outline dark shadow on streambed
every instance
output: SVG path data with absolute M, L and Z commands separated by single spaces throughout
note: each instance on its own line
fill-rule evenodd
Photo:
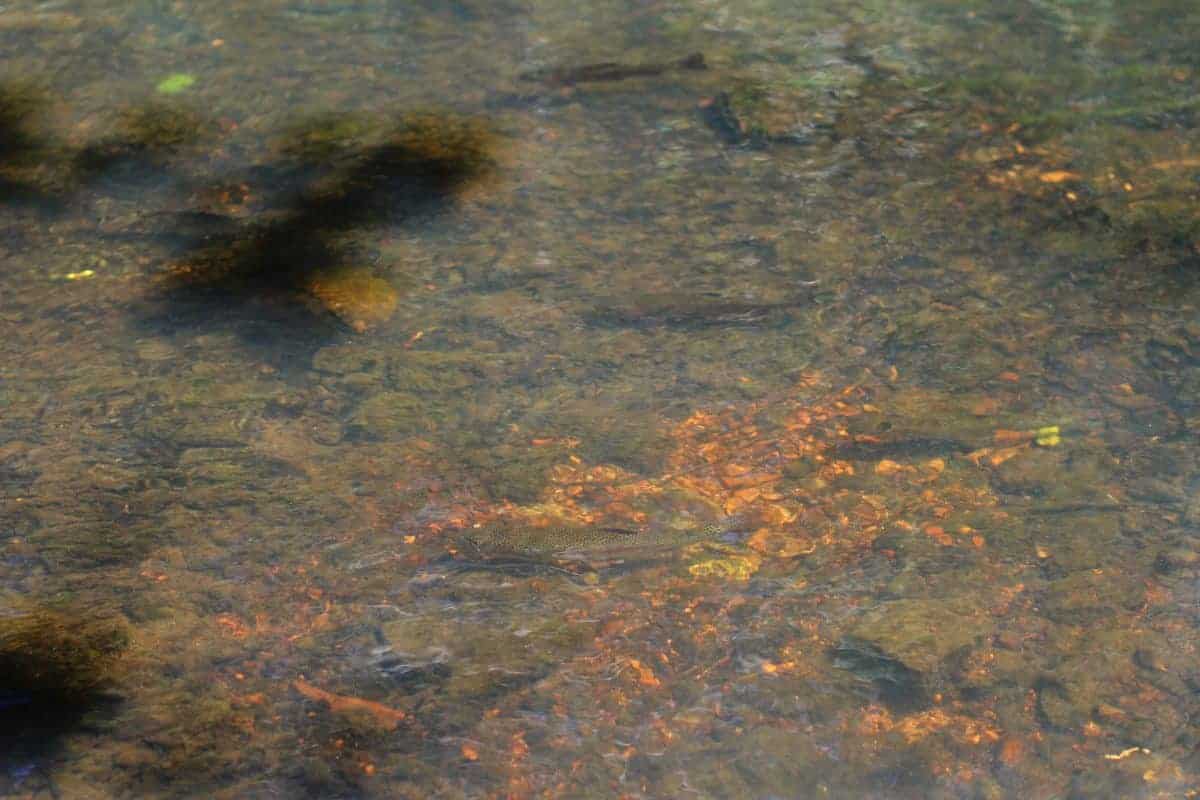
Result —
M 63 736 L 75 730 L 101 725 L 111 716 L 120 699 L 112 693 L 117 663 L 128 642 L 127 630 L 116 613 L 80 603 L 37 605 L 21 598 L 0 596 L 0 794 L 46 790 L 53 796 L 57 796 L 46 767 L 57 753 Z
M 256 195 L 268 195 L 267 207 L 257 220 L 246 222 L 217 214 L 187 212 L 168 216 L 155 235 L 176 248 L 160 292 L 140 321 L 158 331 L 228 324 L 258 346 L 294 345 L 298 328 L 317 345 L 345 329 L 340 322 L 358 328 L 347 309 L 362 308 L 369 316 L 373 305 L 395 304 L 396 289 L 366 268 L 353 237 L 359 230 L 403 224 L 448 210 L 463 187 L 491 171 L 492 136 L 482 123 L 466 118 L 427 114 L 411 116 L 384 128 L 349 117 L 327 115 L 300 126 L 280 144 L 278 160 L 252 168 L 245 181 Z
M 46 97 L 34 87 L 20 84 L 0 84 L 0 204 L 21 207 L 29 207 L 49 211 L 57 209 L 61 203 L 49 186 L 37 177 L 37 167 L 49 154 L 49 146 L 36 132 L 34 121 L 46 105 Z
M 216 127 L 188 109 L 156 101 L 122 109 L 115 114 L 110 133 L 75 148 L 56 137 L 43 122 L 52 104 L 49 94 L 33 85 L 17 82 L 0 83 L 0 206 L 22 208 L 51 216 L 61 214 L 86 188 L 111 194 L 172 179 L 169 159 L 182 148 L 206 140 Z
M 125 187 L 134 188 L 168 179 L 173 169 L 169 159 L 188 147 L 215 140 L 217 129 L 215 124 L 189 109 L 161 103 L 148 103 L 123 109 L 117 114 L 112 132 L 69 153 L 69 171 L 78 187 L 86 186 L 110 192 L 118 192 Z
M 113 114 L 108 130 L 75 147 L 63 142 L 45 122 L 51 104 L 49 94 L 27 83 L 0 83 L 0 203 L 57 219 L 103 198 L 150 206 L 129 223 L 97 232 L 102 239 L 155 249 L 166 256 L 166 266 L 150 299 L 134 310 L 134 324 L 166 336 L 183 328 L 229 329 L 267 359 L 300 358 L 350 328 L 362 331 L 390 316 L 400 298 L 397 286 L 367 268 L 361 245 L 363 230 L 414 222 L 447 211 L 464 187 L 492 172 L 495 136 L 483 121 L 446 114 L 422 113 L 391 120 L 352 114 L 322 114 L 300 122 L 275 143 L 270 160 L 247 167 L 242 175 L 213 180 L 200 146 L 216 140 L 216 124 L 186 109 L 159 100 L 125 108 Z M 155 212 L 152 197 L 226 195 L 229 187 L 254 194 L 255 216 L 249 220 L 224 205 Z

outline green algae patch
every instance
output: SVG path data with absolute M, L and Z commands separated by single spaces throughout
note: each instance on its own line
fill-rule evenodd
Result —
M 172 95 L 181 93 L 195 84 L 196 78 L 190 74 L 184 73 L 174 73 L 162 79 L 156 86 L 156 91 L 162 94 Z

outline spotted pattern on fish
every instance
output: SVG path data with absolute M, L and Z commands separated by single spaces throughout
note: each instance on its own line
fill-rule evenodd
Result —
M 731 530 L 728 523 L 718 523 L 700 527 L 682 530 L 639 530 L 594 526 L 537 526 L 505 524 L 488 526 L 464 532 L 454 539 L 466 556 L 485 558 L 503 556 L 519 556 L 531 558 L 569 558 L 657 549 L 667 549 L 719 537 Z

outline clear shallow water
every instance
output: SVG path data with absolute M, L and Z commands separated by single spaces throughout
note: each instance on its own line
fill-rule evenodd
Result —
M 12 796 L 615 797 L 1181 797 L 1200 789 L 1195 727 L 1198 548 L 1197 284 L 1196 13 L 1187 3 L 840 4 L 833 10 L 776 4 L 268 4 L 7 4 L 0 13 L 3 60 L 0 423 L 3 791 Z M 462 532 L 504 526 L 539 544 L 532 559 L 462 552 Z M 548 530 L 598 546 L 560 559 Z M 600 527 L 634 532 L 638 547 L 610 549 Z M 701 52 L 705 70 L 676 63 Z

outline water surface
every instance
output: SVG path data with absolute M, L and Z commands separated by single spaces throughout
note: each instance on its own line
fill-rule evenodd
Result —
M 1189 2 L 701 2 L 122 2 L 9 3 L 0 9 L 0 702 L 0 794 L 17 797 L 782 797 L 983 798 L 1185 797 L 1198 791 L 1200 487 L 1200 236 L 1196 8 Z M 459 542 L 489 542 L 490 530 L 526 531 L 543 569 L 488 558 L 468 569 Z M 644 559 L 609 553 L 584 569 L 556 558 L 576 545 L 632 535 L 670 544 Z

